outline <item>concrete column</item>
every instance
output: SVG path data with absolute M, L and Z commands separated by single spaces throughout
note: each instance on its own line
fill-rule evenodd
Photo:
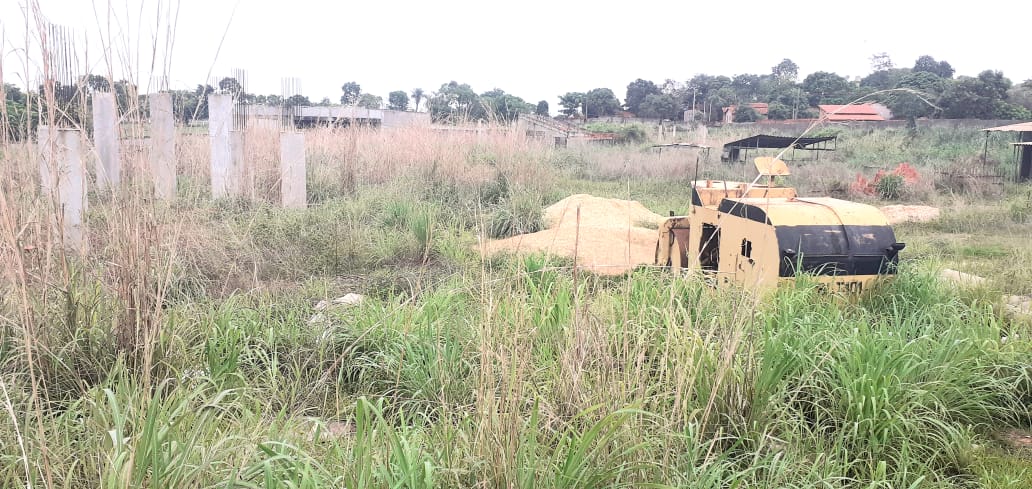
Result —
M 151 137 L 150 155 L 151 175 L 154 181 L 155 197 L 160 200 L 169 201 L 175 199 L 177 182 L 175 152 L 175 128 L 171 93 L 156 93 L 149 95 Z
M 282 206 L 286 208 L 306 208 L 307 204 L 306 183 L 306 160 L 304 135 L 300 133 L 280 133 L 281 151 L 280 173 Z
M 93 138 L 98 158 L 96 169 L 96 181 L 98 188 L 103 189 L 119 186 L 121 173 L 121 166 L 119 146 L 119 133 L 116 94 L 105 92 L 94 92 L 92 96 Z
M 233 154 L 230 134 L 232 127 L 232 96 L 227 94 L 210 94 L 208 98 L 209 128 L 211 151 L 211 185 L 213 198 L 223 198 L 231 195 L 230 189 L 231 185 L 233 162 Z
M 227 190 L 230 196 L 237 197 L 246 195 L 250 196 L 254 186 L 250 184 L 251 172 L 247 171 L 247 164 L 245 156 L 245 131 L 241 130 L 232 130 L 230 133 L 230 140 L 231 164 L 227 181 Z
M 39 134 L 39 145 L 41 182 L 44 194 L 52 202 L 56 203 L 59 207 L 53 215 L 55 225 L 63 232 L 65 244 L 78 247 L 83 243 L 83 215 L 87 207 L 86 192 L 86 170 L 81 158 L 81 134 L 78 130 L 41 127 Z

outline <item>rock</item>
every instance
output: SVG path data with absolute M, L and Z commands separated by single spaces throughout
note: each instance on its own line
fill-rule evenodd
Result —
M 942 279 L 953 283 L 957 285 L 970 286 L 975 286 L 983 284 L 986 279 L 982 277 L 950 269 L 943 269 L 940 275 Z

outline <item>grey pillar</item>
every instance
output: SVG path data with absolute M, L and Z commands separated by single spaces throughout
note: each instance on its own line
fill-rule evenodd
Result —
M 306 208 L 307 204 L 306 183 L 306 165 L 305 142 L 303 133 L 281 133 L 281 152 L 280 173 L 282 206 L 286 208 Z
M 209 122 L 209 132 L 211 148 L 211 185 L 213 198 L 222 198 L 230 195 L 233 163 L 233 154 L 231 141 L 232 119 L 232 96 L 227 94 L 212 94 L 208 96 Z
M 119 186 L 121 173 L 121 166 L 119 146 L 119 133 L 116 95 L 108 92 L 94 92 L 92 96 L 93 138 L 98 159 L 96 167 L 96 181 L 98 188 L 104 189 Z
M 171 93 L 156 93 L 149 95 L 151 135 L 150 159 L 151 173 L 154 183 L 155 195 L 157 199 L 166 201 L 173 200 L 176 194 L 177 177 L 176 172 L 175 147 L 175 128 Z
M 245 150 L 245 133 L 242 129 L 230 131 L 230 140 L 231 164 L 227 181 L 227 190 L 230 196 L 239 197 L 245 195 L 245 191 L 249 197 L 254 186 L 250 184 L 251 172 L 246 171 Z
M 83 215 L 87 207 L 86 192 L 86 171 L 81 158 L 81 133 L 77 130 L 40 127 L 38 148 L 40 157 L 41 186 L 47 198 L 58 206 L 53 215 L 55 223 L 62 232 L 65 244 L 78 247 L 83 244 Z M 55 190 L 57 195 L 52 195 Z

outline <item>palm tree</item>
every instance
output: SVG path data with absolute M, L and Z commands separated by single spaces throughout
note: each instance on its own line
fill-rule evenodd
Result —
M 413 96 L 415 106 L 414 110 L 418 113 L 420 104 L 425 95 L 422 88 L 416 88 L 411 92 L 412 98 Z

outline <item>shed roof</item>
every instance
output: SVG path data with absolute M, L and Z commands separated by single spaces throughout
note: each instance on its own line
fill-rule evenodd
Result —
M 985 131 L 1014 132 L 1032 132 L 1032 122 L 1024 122 L 1020 123 L 990 128 L 985 129 Z
M 806 147 L 819 143 L 834 140 L 836 136 L 810 137 L 799 137 L 764 135 L 755 135 L 739 140 L 730 142 L 724 145 L 724 148 L 787 148 L 792 147 L 798 149 L 810 149 Z

